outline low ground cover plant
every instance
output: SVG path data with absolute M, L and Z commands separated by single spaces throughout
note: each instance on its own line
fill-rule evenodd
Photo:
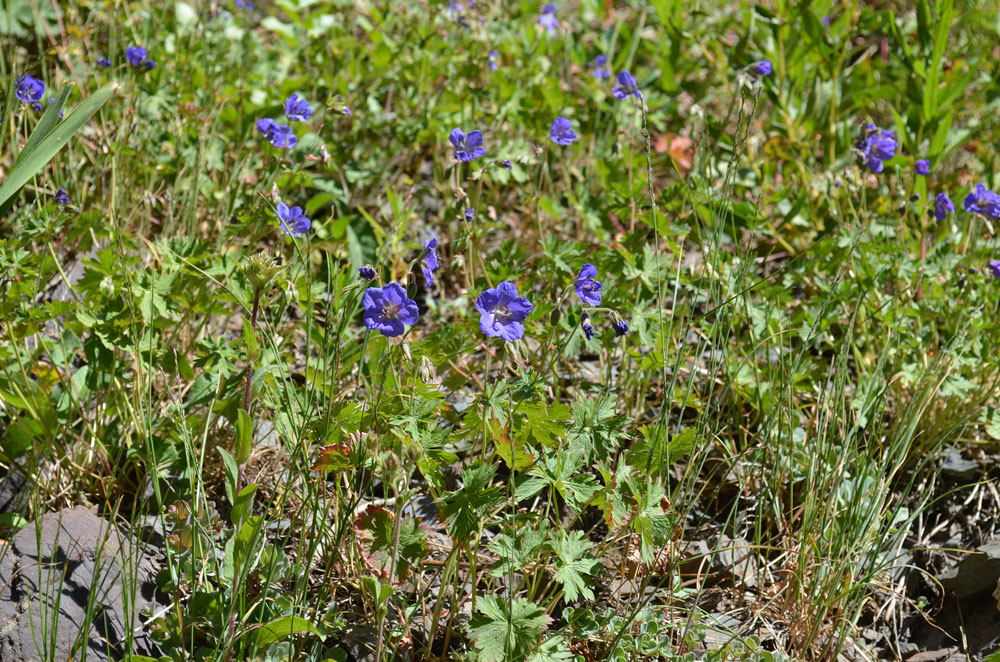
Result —
M 9 534 L 45 513 L 84 503 L 139 535 L 160 554 L 158 609 L 142 617 L 164 660 L 440 660 L 871 659 L 901 655 L 899 622 L 938 614 L 914 577 L 934 574 L 915 550 L 980 544 L 996 530 L 950 539 L 923 519 L 950 493 L 991 475 L 988 467 L 956 486 L 942 479 L 943 457 L 988 458 L 1000 436 L 995 413 L 1000 265 L 998 5 L 947 0 L 915 3 L 558 2 L 300 0 L 154 3 L 8 3 L 0 12 L 4 36 L 0 211 L 0 468 L 25 482 L 24 498 L 0 517 Z

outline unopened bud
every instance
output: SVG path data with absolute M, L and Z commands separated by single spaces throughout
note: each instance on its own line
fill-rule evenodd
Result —
M 249 257 L 246 264 L 242 269 L 244 274 L 250 282 L 254 289 L 255 295 L 262 291 L 282 268 L 280 261 L 277 257 L 271 256 L 264 250 Z

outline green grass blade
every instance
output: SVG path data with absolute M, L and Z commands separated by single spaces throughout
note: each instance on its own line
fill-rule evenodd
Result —
M 119 85 L 113 82 L 107 84 L 81 103 L 67 118 L 43 137 L 29 153 L 26 146 L 25 152 L 12 169 L 9 176 L 0 189 L 0 208 L 4 207 L 9 200 L 33 177 L 41 170 L 70 139 L 107 101 Z M 57 116 L 59 111 L 51 107 L 43 118 L 42 123 L 54 109 Z M 69 92 L 64 89 L 60 96 Z M 28 145 L 32 144 L 33 136 Z
M 59 114 L 62 110 L 71 88 L 67 85 L 60 91 L 49 105 L 28 140 L 26 144 L 19 154 L 14 165 L 14 169 L 21 163 L 34 151 L 46 136 L 50 134 L 58 122 Z

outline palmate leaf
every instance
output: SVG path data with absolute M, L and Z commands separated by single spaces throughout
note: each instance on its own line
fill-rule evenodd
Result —
M 542 486 L 547 485 L 555 489 L 568 505 L 576 511 L 581 511 L 601 488 L 592 474 L 585 472 L 577 473 L 584 465 L 584 453 L 571 451 L 566 453 L 556 452 L 547 452 L 544 456 L 529 472 L 532 477 L 518 485 L 517 498 L 526 498 L 536 493 Z
M 574 659 L 574 654 L 570 651 L 566 640 L 561 636 L 555 635 L 547 638 L 531 655 L 528 659 L 528 662 L 566 662 Z
M 516 598 L 511 605 L 501 598 L 483 595 L 476 604 L 481 614 L 475 614 L 470 624 L 470 633 L 480 654 L 479 659 L 485 662 L 503 662 L 509 660 L 524 660 L 537 646 L 542 636 L 542 632 L 552 620 L 541 607 L 523 598 Z
M 599 460 L 606 460 L 613 456 L 626 424 L 625 418 L 616 414 L 615 401 L 609 397 L 603 397 L 593 400 L 584 400 L 576 402 L 573 406 L 573 422 L 566 430 L 572 449 L 584 452 L 587 459 L 595 457 Z
M 600 570 L 602 564 L 596 558 L 587 553 L 593 544 L 585 538 L 585 534 L 580 531 L 561 532 L 551 540 L 551 547 L 556 553 L 558 560 L 555 578 L 563 587 L 567 601 L 571 602 L 576 600 L 581 594 L 588 600 L 592 600 L 595 596 L 590 587 L 590 577 Z
M 644 490 L 640 491 L 639 486 L 633 485 L 633 489 L 639 494 L 637 514 L 632 521 L 632 526 L 635 531 L 640 534 L 640 555 L 644 563 L 651 563 L 656 555 L 658 549 L 665 545 L 673 534 L 679 520 L 677 515 L 667 511 L 668 504 L 663 483 L 658 479 L 648 479 Z
M 520 573 L 525 571 L 529 564 L 537 561 L 538 552 L 543 549 L 543 544 L 549 535 L 547 525 L 543 520 L 536 528 L 525 527 L 515 535 L 511 534 L 509 529 L 499 535 L 487 545 L 488 549 L 500 558 L 490 571 L 492 576 L 499 577 L 506 576 L 511 573 Z
M 440 512 L 449 526 L 450 535 L 456 540 L 468 540 L 478 530 L 480 520 L 502 501 L 502 492 L 500 487 L 490 485 L 495 473 L 495 466 L 477 462 L 462 470 L 462 487 L 443 496 L 440 506 Z

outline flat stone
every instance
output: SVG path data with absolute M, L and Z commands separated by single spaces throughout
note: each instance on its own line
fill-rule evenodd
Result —
M 944 589 L 951 591 L 959 600 L 983 594 L 987 594 L 995 590 L 1000 579 L 1000 542 L 992 542 L 981 546 L 973 553 L 965 555 L 956 566 L 938 576 L 939 581 Z
M 129 654 L 159 656 L 161 652 L 142 630 L 142 612 L 150 604 L 155 592 L 155 570 L 151 560 L 134 540 L 83 506 L 44 515 L 39 523 L 30 524 L 19 531 L 8 544 L 0 546 L 0 662 L 41 662 L 45 660 L 77 660 L 85 655 L 88 662 L 122 660 Z
M 943 475 L 957 482 L 964 483 L 974 482 L 980 474 L 981 470 L 981 466 L 979 462 L 964 458 L 958 450 L 953 448 L 946 448 L 942 453 L 942 466 L 941 470 Z
M 731 572 L 734 578 L 743 585 L 750 587 L 756 587 L 758 572 L 756 558 L 753 554 L 753 547 L 750 542 L 742 538 L 733 538 L 722 535 L 715 547 L 714 566 L 720 570 Z
M 10 469 L 0 469 L 0 513 L 21 511 L 27 505 L 30 489 L 25 475 L 27 470 L 25 458 L 21 456 Z
M 929 651 L 919 652 L 909 657 L 907 662 L 936 662 L 947 659 L 953 654 L 957 652 L 957 647 L 950 647 L 948 648 L 940 649 Z

